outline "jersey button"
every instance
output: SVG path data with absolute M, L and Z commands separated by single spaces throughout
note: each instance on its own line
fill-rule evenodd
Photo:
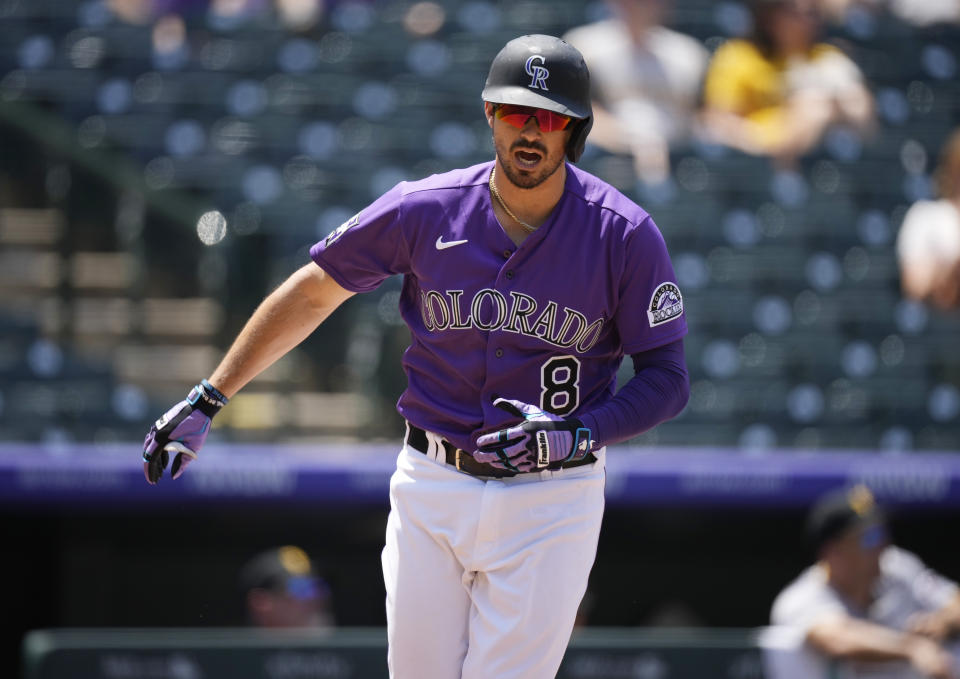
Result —
M 512 253 L 508 250 L 504 250 L 502 254 L 505 259 L 509 259 Z
M 512 270 L 507 270 L 505 273 L 506 278 L 509 279 L 513 279 L 514 275 L 514 271 Z
M 500 358 L 502 357 L 504 353 L 503 350 L 498 348 L 495 352 L 495 356 L 498 358 Z

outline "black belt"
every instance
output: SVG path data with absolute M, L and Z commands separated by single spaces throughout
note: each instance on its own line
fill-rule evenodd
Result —
M 524 473 L 534 473 L 541 470 L 534 469 L 529 472 L 515 472 L 503 469 L 477 461 L 470 452 L 457 448 L 447 440 L 440 439 L 445 452 L 445 463 L 470 476 L 501 478 L 512 477 Z M 428 453 L 428 440 L 426 431 L 408 422 L 409 433 L 405 442 L 412 448 L 424 454 Z M 582 458 L 565 463 L 560 468 L 566 469 L 594 463 L 598 460 L 592 452 Z

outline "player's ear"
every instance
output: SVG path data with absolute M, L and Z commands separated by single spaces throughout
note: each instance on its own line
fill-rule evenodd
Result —
M 493 104 L 489 102 L 484 102 L 484 112 L 488 122 L 488 124 L 491 128 L 493 127 L 494 111 L 495 109 Z

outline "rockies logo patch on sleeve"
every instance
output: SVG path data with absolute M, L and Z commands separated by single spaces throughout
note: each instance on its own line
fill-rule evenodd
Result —
M 342 236 L 348 229 L 358 224 L 359 222 L 360 213 L 358 213 L 331 232 L 326 238 L 325 242 L 325 246 L 329 246 Z
M 674 283 L 664 282 L 657 286 L 652 296 L 647 313 L 650 326 L 654 327 L 678 318 L 683 312 L 683 306 L 682 297 L 678 287 Z

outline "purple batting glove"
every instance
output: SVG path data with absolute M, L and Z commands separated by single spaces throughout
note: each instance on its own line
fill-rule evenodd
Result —
M 189 464 L 198 457 L 197 452 L 203 444 L 209 431 L 212 418 L 229 400 L 206 380 L 202 380 L 200 384 L 195 386 L 185 399 L 170 409 L 153 425 L 145 438 L 143 452 L 145 479 L 153 486 L 159 481 L 168 463 L 170 453 L 176 453 L 171 469 L 172 478 L 177 479 L 183 474 Z
M 526 421 L 512 427 L 478 437 L 478 449 L 472 456 L 478 461 L 498 468 L 518 472 L 525 472 L 560 468 L 564 462 L 580 459 L 594 449 L 594 442 L 591 438 L 591 431 L 575 418 L 566 418 L 551 414 L 534 405 L 502 398 L 494 401 L 494 405 Z

